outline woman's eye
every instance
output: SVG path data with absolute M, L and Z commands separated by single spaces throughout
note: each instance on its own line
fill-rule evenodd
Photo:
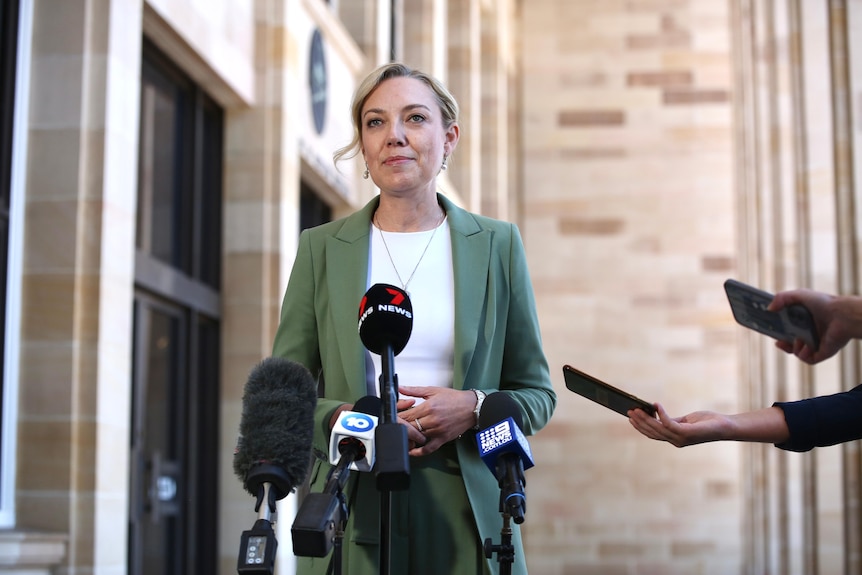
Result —
M 367 127 L 374 127 L 380 125 L 381 121 L 380 119 L 371 119 L 366 122 Z
M 409 117 L 409 121 L 414 122 L 423 122 L 425 119 L 425 117 L 419 114 L 414 114 Z

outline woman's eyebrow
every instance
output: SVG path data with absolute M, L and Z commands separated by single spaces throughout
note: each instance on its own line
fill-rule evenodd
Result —
M 402 112 L 411 111 L 417 109 L 422 109 L 430 112 L 430 108 L 429 108 L 423 104 L 411 104 L 402 108 Z M 384 113 L 384 110 L 380 108 L 372 108 L 364 111 L 363 117 L 373 113 L 380 114 Z

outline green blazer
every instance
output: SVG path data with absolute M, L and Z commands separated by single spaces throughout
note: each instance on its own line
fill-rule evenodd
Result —
M 557 403 L 542 345 L 534 297 L 520 233 L 515 225 L 470 213 L 438 193 L 438 201 L 448 215 L 454 271 L 455 319 L 453 387 L 459 389 L 506 390 L 523 410 L 523 432 L 530 436 L 547 424 Z M 366 291 L 371 218 L 379 202 L 378 196 L 357 212 L 345 218 L 303 231 L 283 303 L 281 317 L 272 353 L 303 364 L 321 381 L 323 389 L 315 411 L 314 450 L 325 459 L 328 449 L 330 416 L 339 405 L 354 402 L 366 394 L 366 351 L 358 335 L 359 302 Z M 500 535 L 499 488 L 493 475 L 479 457 L 474 435 L 466 432 L 456 443 L 461 470 L 482 541 L 489 537 L 498 542 Z M 377 539 L 377 519 L 371 526 L 355 525 L 353 537 Z M 323 489 L 328 467 L 312 470 L 312 491 Z M 515 528 L 516 560 L 525 573 L 519 530 Z M 350 520 L 361 524 L 364 516 L 352 512 Z

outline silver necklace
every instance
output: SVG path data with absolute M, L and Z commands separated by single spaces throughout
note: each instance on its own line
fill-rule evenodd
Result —
M 402 286 L 402 289 L 409 295 L 408 286 L 416 272 L 421 262 L 428 250 L 437 230 L 442 224 L 446 217 L 445 210 L 440 220 L 434 228 L 430 238 L 406 282 L 402 278 L 392 256 L 385 239 L 385 234 L 377 221 L 377 214 L 374 215 L 374 223 L 380 232 L 380 236 L 392 266 Z

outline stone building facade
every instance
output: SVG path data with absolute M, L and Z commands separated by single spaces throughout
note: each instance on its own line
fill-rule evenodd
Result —
M 442 78 L 462 104 L 462 137 L 441 190 L 469 210 L 517 223 L 524 235 L 546 350 L 560 401 L 551 423 L 531 440 L 537 465 L 527 473 L 526 554 L 533 575 L 862 573 L 862 481 L 858 443 L 789 455 L 767 445 L 709 444 L 680 450 L 642 438 L 623 418 L 565 390 L 561 366 L 569 363 L 679 415 L 701 409 L 732 412 L 851 387 L 860 380 L 857 345 L 818 367 L 803 367 L 733 321 L 721 284 L 731 276 L 770 291 L 797 286 L 859 294 L 862 43 L 862 3 L 858 0 L 152 0 L 3 0 L 0 27 L 0 251 L 3 255 L 2 429 L 0 445 L 0 573 L 211 575 L 235 573 L 240 535 L 257 516 L 232 467 L 244 383 L 255 364 L 269 354 L 300 229 L 352 212 L 376 193 L 355 162 L 332 163 L 332 152 L 350 140 L 349 100 L 358 81 L 375 66 L 396 58 Z M 278 574 L 293 573 L 290 526 L 296 495 L 280 502 Z

